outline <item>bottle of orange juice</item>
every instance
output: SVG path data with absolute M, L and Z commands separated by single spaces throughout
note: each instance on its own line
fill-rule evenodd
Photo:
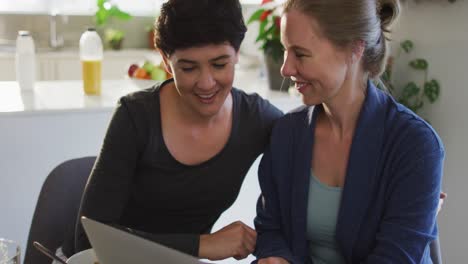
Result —
M 88 95 L 101 95 L 101 67 L 103 56 L 103 47 L 101 39 L 94 28 L 88 28 L 82 35 L 80 39 L 80 58 L 82 66 L 82 75 L 84 92 Z

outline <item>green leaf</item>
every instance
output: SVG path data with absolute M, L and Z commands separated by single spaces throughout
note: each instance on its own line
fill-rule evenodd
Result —
M 398 102 L 405 106 L 409 108 L 408 103 L 408 102 L 405 98 L 401 97 L 399 99 L 398 97 Z
M 283 60 L 283 56 L 284 52 L 283 51 L 283 47 L 279 39 L 271 39 L 273 40 L 266 41 L 262 48 L 267 55 L 271 55 L 274 61 L 278 63 L 281 63 Z
M 101 9 L 97 11 L 95 15 L 96 23 L 99 27 L 100 26 L 106 23 L 108 18 L 109 17 L 108 12 L 103 9 Z
M 427 70 L 428 66 L 428 64 L 427 60 L 420 58 L 418 59 L 416 59 L 409 62 L 409 66 L 413 68 L 413 69 L 420 70 Z
M 413 104 L 411 109 L 416 113 L 417 113 L 419 109 L 420 109 L 424 106 L 424 102 L 421 100 L 418 101 L 414 103 L 416 104 Z
M 391 81 L 391 77 L 390 79 L 391 76 L 389 71 L 386 70 L 382 73 L 381 78 L 384 82 L 388 82 L 387 83 Z
M 403 105 L 410 109 L 414 112 L 417 113 L 419 109 L 420 109 L 424 106 L 424 102 L 419 100 L 417 100 L 413 103 L 411 103 L 409 102 L 411 101 L 400 98 L 399 99 L 398 101 Z
M 419 94 L 420 90 L 420 88 L 414 82 L 410 82 L 403 88 L 402 95 L 402 99 L 408 99 L 413 96 Z
M 128 20 L 132 18 L 130 14 L 119 9 L 117 5 L 113 5 L 108 9 L 104 8 L 104 4 L 110 2 L 107 0 L 97 0 L 97 3 L 98 9 L 95 14 L 96 23 L 99 27 L 100 26 L 106 23 L 112 17 L 123 20 Z
M 115 17 L 122 20 L 127 20 L 131 18 L 131 16 L 130 14 L 120 10 L 117 6 L 113 6 L 109 9 L 109 13 L 111 17 Z
M 104 3 L 108 1 L 106 0 L 97 0 L 97 5 L 99 9 L 104 8 Z
M 274 36 L 275 31 L 275 27 L 276 26 L 272 25 L 266 29 L 264 33 L 265 33 L 265 37 L 268 38 L 268 37 L 273 38 Z
M 414 46 L 413 42 L 409 40 L 406 40 L 400 43 L 400 47 L 407 53 L 411 52 Z
M 259 34 L 256 40 L 256 42 L 263 40 L 265 40 L 266 36 L 267 36 L 267 32 L 266 32 L 265 28 L 268 23 L 268 20 L 263 20 L 265 21 L 260 22 Z
M 247 23 L 248 24 L 252 23 L 253 21 L 257 21 L 259 20 L 261 15 L 266 9 L 260 9 L 258 10 L 251 15 Z
M 418 113 L 418 110 L 422 108 L 424 106 L 424 102 L 422 101 L 417 101 L 413 103 L 411 103 L 407 101 L 406 101 L 404 105 L 402 102 L 403 105 L 407 107 L 413 111 L 413 112 Z
M 428 98 L 431 103 L 435 102 L 439 96 L 440 92 L 440 86 L 438 81 L 434 79 L 432 79 L 432 80 L 425 83 L 424 86 L 424 95 Z
M 380 77 L 381 82 L 379 82 L 379 85 L 382 86 L 381 90 L 388 91 L 392 96 L 395 92 L 395 89 L 391 81 L 391 77 L 390 72 L 386 70 L 383 73 Z

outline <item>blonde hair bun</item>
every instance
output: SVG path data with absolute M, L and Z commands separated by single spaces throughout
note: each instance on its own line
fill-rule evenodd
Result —
M 378 0 L 378 14 L 380 18 L 381 23 L 381 27 L 384 32 L 389 32 L 392 24 L 398 17 L 400 13 L 400 5 L 399 0 Z

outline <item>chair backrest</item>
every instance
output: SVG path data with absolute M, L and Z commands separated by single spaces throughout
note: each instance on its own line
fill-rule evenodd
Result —
M 30 229 L 24 260 L 24 264 L 50 264 L 51 260 L 32 246 L 33 241 L 37 241 L 53 251 L 64 243 L 64 241 L 74 241 L 74 238 L 68 238 L 65 236 L 74 236 L 74 230 L 81 199 L 84 188 L 95 161 L 96 157 L 85 157 L 64 162 L 55 168 L 48 176 L 43 185 L 37 202 Z
M 439 239 L 438 237 L 430 243 L 430 254 L 433 264 L 442 264 L 441 250 L 440 247 Z

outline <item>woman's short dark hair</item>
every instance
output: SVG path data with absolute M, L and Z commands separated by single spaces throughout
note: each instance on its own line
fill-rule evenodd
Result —
M 169 0 L 162 5 L 160 15 L 155 24 L 155 46 L 169 56 L 176 50 L 209 44 L 221 44 L 227 42 L 237 51 L 238 51 L 247 30 L 243 19 L 241 6 L 238 0 Z

